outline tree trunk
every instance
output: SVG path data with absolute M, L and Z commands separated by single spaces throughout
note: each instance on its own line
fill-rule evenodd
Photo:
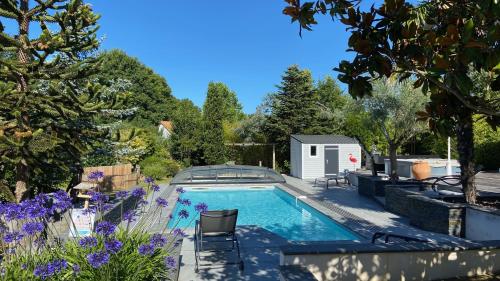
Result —
M 389 147 L 390 165 L 390 179 L 394 182 L 398 180 L 397 169 L 397 148 L 395 145 L 391 145 L 390 143 Z
M 20 5 L 21 15 L 18 19 L 20 46 L 17 53 L 17 60 L 21 65 L 29 63 L 29 51 L 28 47 L 29 43 L 29 19 L 26 15 L 29 10 L 28 3 L 29 5 L 29 0 L 21 0 Z M 15 191 L 16 199 L 19 203 L 24 198 L 28 189 L 29 175 L 29 169 L 23 148 L 20 152 L 21 158 L 16 167 L 16 186 Z M 26 93 L 28 90 L 28 79 L 23 73 L 16 73 L 18 82 L 17 83 L 17 90 L 22 93 Z M 29 132 L 29 115 L 25 112 L 21 111 L 20 117 L 20 126 L 22 131 Z M 31 134 L 20 134 L 20 138 L 25 138 Z
M 469 110 L 463 110 L 458 119 L 457 130 L 457 148 L 459 155 L 459 159 L 461 171 L 461 182 L 466 202 L 470 204 L 476 204 L 476 187 L 474 181 L 475 172 L 474 161 L 474 151 L 473 128 L 473 123 L 472 112 Z

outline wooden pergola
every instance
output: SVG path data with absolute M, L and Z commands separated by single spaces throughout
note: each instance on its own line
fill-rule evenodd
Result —
M 243 147 L 250 146 L 272 146 L 272 169 L 275 170 L 276 166 L 275 144 L 276 143 L 256 143 L 250 142 L 252 143 L 227 143 L 224 145 L 231 146 L 239 146 Z

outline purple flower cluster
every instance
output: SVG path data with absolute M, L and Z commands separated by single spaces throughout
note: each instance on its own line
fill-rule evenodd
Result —
M 103 178 L 104 178 L 104 173 L 102 171 L 96 170 L 97 171 L 93 171 L 87 176 L 88 180 L 93 181 L 97 181 Z
M 132 197 L 133 196 L 139 198 L 141 198 L 146 195 L 146 191 L 142 188 L 137 188 L 135 189 L 131 192 Z
M 55 260 L 55 261 L 45 264 L 36 266 L 33 272 L 33 274 L 43 280 L 44 280 L 60 272 L 66 268 L 67 268 L 67 262 L 64 260 Z
M 105 193 L 97 192 L 91 192 L 91 196 L 90 201 L 99 204 L 103 204 L 108 201 L 109 201 L 109 196 L 104 194 Z
M 161 207 L 167 207 L 168 205 L 168 201 L 165 199 L 160 197 L 159 196 L 156 200 L 157 205 Z
M 58 210 L 58 211 L 63 212 L 68 209 L 72 207 L 72 201 L 68 194 L 62 190 L 60 190 L 54 193 L 55 202 L 53 203 L 53 207 Z
M 127 191 L 119 191 L 116 193 L 116 197 L 119 199 L 125 199 L 129 194 L 129 192 Z
M 187 219 L 189 216 L 189 212 L 187 210 L 183 209 L 180 212 L 179 210 L 178 216 L 182 219 Z
M 41 222 L 28 222 L 24 224 L 23 223 L 22 228 L 23 232 L 30 236 L 32 236 L 36 234 L 37 233 L 41 233 L 44 229 L 44 224 Z
M 176 267 L 176 262 L 175 258 L 174 258 L 170 256 L 169 256 L 165 258 L 165 264 L 167 267 L 172 269 Z
M 149 244 L 142 244 L 144 245 L 140 245 L 138 249 L 139 254 L 144 256 L 149 255 L 149 256 L 154 254 L 155 247 L 153 245 Z
M 13 231 L 13 232 L 6 233 L 3 238 L 4 242 L 9 243 L 16 242 L 22 240 L 24 236 L 21 232 L 17 231 Z
M 79 245 L 84 248 L 91 248 L 97 246 L 98 242 L 96 238 L 94 237 L 84 237 L 79 240 Z
M 105 249 L 109 252 L 114 254 L 115 253 L 116 253 L 122 248 L 123 244 L 121 241 L 115 239 L 111 239 L 104 242 Z
M 197 204 L 193 207 L 195 207 L 195 211 L 204 214 L 202 213 L 206 213 L 208 210 L 208 205 L 205 203 L 202 202 Z
M 135 212 L 131 211 L 126 211 L 123 215 L 123 220 L 124 220 L 130 223 L 131 222 L 135 221 Z
M 154 234 L 153 234 L 150 239 L 150 245 L 161 248 L 161 247 L 165 246 L 167 242 L 167 238 L 162 235 L 158 233 Z
M 181 237 L 185 237 L 186 235 L 186 234 L 183 230 L 179 228 L 175 228 L 172 233 L 173 233 L 173 234 L 176 238 L 177 236 Z
M 98 252 L 92 253 L 87 255 L 87 260 L 92 267 L 95 268 L 99 268 L 109 262 L 109 253 L 108 253 L 105 251 L 100 251 Z
M 115 231 L 116 227 L 115 225 L 111 223 L 106 221 L 101 221 L 103 222 L 99 222 L 96 227 L 95 232 L 104 236 L 108 236 L 112 235 Z
M 153 191 L 156 192 L 160 191 L 160 186 L 156 184 L 153 184 L 152 187 Z
M 154 183 L 154 179 L 151 177 L 146 177 L 144 181 L 145 181 L 145 183 L 149 184 Z
M 178 187 L 177 189 L 176 187 L 176 192 L 180 194 L 185 193 L 185 191 L 182 187 Z
M 191 203 L 190 199 L 184 199 L 178 198 L 177 201 L 181 204 L 186 206 L 190 206 L 191 204 Z

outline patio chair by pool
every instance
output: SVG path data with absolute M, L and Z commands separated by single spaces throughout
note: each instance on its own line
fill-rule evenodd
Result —
M 195 271 L 198 272 L 201 258 L 201 252 L 236 251 L 237 255 L 237 262 L 228 262 L 224 264 L 238 264 L 240 270 L 244 270 L 244 264 L 240 255 L 239 243 L 235 231 L 238 213 L 237 209 L 232 210 L 215 210 L 200 214 L 200 219 L 196 221 L 194 241 L 195 245 L 195 258 L 196 266 Z M 226 244 L 230 243 L 231 247 L 225 247 L 208 250 L 204 249 L 208 245 Z
M 337 181 L 336 182 L 337 187 L 339 178 L 344 180 L 344 183 L 348 184 L 349 182 L 349 177 L 348 179 L 349 171 L 347 169 L 343 172 L 338 173 L 340 174 L 328 176 L 324 177 L 316 178 L 314 184 L 314 186 L 317 186 L 318 183 L 324 182 L 327 190 L 329 187 L 329 182 L 333 180 Z

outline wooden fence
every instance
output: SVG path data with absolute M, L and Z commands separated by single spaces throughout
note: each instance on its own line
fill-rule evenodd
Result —
M 107 191 L 116 190 L 121 190 L 128 189 L 132 186 L 137 185 L 140 178 L 140 171 L 133 171 L 131 164 L 124 164 L 120 165 L 109 166 L 89 167 L 85 167 L 82 182 L 88 182 L 88 176 L 91 172 L 96 171 L 102 171 L 104 174 L 104 178 L 100 184 L 102 189 Z

